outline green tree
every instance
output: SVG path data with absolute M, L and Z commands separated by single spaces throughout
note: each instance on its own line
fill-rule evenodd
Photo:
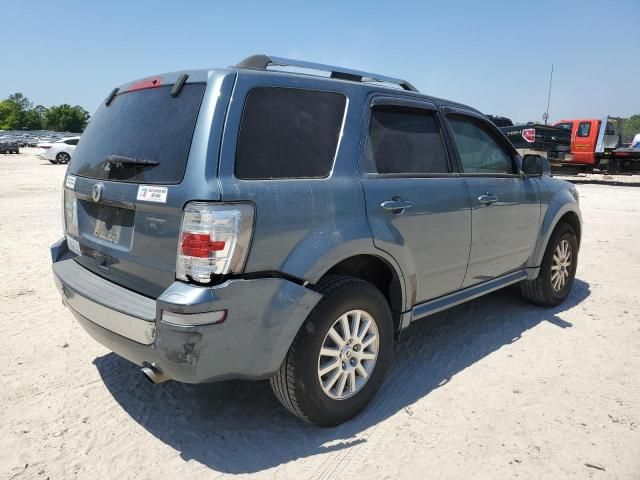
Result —
M 89 113 L 83 108 L 79 106 L 71 106 L 67 104 L 57 106 L 53 106 L 44 113 L 45 128 L 57 131 L 78 132 L 82 132 L 86 126 L 90 117 Z
M 0 101 L 0 129 L 5 130 L 12 130 L 17 123 L 20 114 L 20 110 L 18 106 L 13 102 L 8 100 Z
M 79 106 L 71 106 L 67 104 L 52 107 L 48 109 L 41 105 L 34 106 L 32 102 L 24 95 L 18 92 L 11 95 L 5 100 L 0 101 L 0 129 L 17 130 L 40 130 L 45 128 L 56 131 L 83 132 L 90 117 L 88 112 Z
M 32 102 L 25 96 L 21 93 L 15 93 L 10 95 L 7 100 L 14 103 L 21 111 L 27 111 L 34 107 L 33 106 Z
M 625 119 L 623 129 L 623 136 L 633 138 L 636 134 L 640 133 L 640 114 L 637 114 Z
M 21 115 L 21 126 L 20 128 L 28 130 L 40 130 L 44 129 L 44 119 L 40 116 L 36 110 L 32 109 L 25 112 Z

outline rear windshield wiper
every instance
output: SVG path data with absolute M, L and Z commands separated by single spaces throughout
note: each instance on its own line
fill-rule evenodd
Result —
M 107 163 L 113 166 L 120 166 L 138 168 L 151 167 L 156 166 L 160 164 L 160 162 L 151 160 L 138 159 L 124 156 L 116 155 L 109 155 L 106 159 Z

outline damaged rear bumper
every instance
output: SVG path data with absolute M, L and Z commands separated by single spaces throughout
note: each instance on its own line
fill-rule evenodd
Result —
M 139 365 L 151 365 L 165 376 L 186 383 L 197 383 L 229 379 L 261 379 L 271 377 L 280 366 L 299 328 L 321 297 L 318 293 L 284 278 L 265 278 L 246 280 L 231 280 L 213 287 L 202 287 L 175 281 L 158 299 L 150 299 L 108 281 L 79 265 L 65 246 L 67 241 L 63 240 L 52 246 L 54 280 L 66 304 L 86 331 L 96 340 L 115 353 Z M 205 324 L 209 314 L 214 322 L 222 311 L 227 311 L 223 322 Z M 189 324 L 189 318 L 194 319 L 194 324 Z

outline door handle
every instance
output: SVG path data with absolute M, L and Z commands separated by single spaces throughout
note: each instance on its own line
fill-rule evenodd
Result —
M 487 193 L 478 197 L 478 200 L 481 204 L 490 205 L 493 203 L 498 201 L 498 196 Z
M 402 213 L 405 209 L 410 208 L 413 206 L 412 202 L 406 200 L 400 199 L 394 199 L 392 200 L 388 200 L 381 203 L 380 206 L 383 210 L 387 211 L 391 211 L 394 213 L 398 214 Z

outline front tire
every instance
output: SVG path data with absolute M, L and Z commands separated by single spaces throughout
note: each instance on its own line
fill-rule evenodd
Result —
M 578 256 L 578 241 L 574 229 L 567 223 L 561 223 L 554 231 L 547 246 L 538 277 L 534 280 L 521 282 L 520 286 L 523 297 L 533 304 L 548 307 L 555 307 L 564 301 L 570 293 L 576 273 Z
M 393 348 L 393 322 L 389 306 L 385 298 L 377 288 L 365 281 L 353 277 L 332 275 L 320 281 L 316 288 L 323 297 L 310 314 L 295 338 L 280 369 L 271 380 L 271 386 L 278 400 L 293 414 L 309 422 L 322 426 L 332 426 L 337 425 L 357 415 L 370 403 L 381 385 L 391 360 Z

